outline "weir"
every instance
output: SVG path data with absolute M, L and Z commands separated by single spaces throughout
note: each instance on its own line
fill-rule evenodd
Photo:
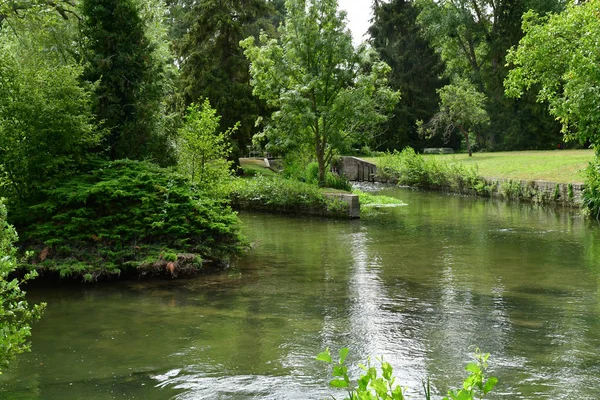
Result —
M 377 168 L 375 164 L 356 157 L 348 156 L 342 156 L 340 164 L 340 170 L 335 172 L 337 172 L 344 175 L 349 181 L 368 182 L 376 182 L 376 178 Z

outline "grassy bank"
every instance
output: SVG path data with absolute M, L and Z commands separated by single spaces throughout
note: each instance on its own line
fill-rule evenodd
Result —
M 383 181 L 392 182 L 402 186 L 408 186 L 421 189 L 441 191 L 486 197 L 498 197 L 506 199 L 546 204 L 557 204 L 570 207 L 579 207 L 582 202 L 582 185 L 571 183 L 542 182 L 533 180 L 507 179 L 497 179 L 484 177 L 474 165 L 468 165 L 458 162 L 446 162 L 442 157 L 427 157 L 417 154 L 410 148 L 407 148 L 400 153 L 388 154 L 378 159 L 378 166 L 377 177 Z
M 476 168 L 477 174 L 487 178 L 494 178 L 528 180 L 541 180 L 562 183 L 583 183 L 585 176 L 585 169 L 594 158 L 594 150 L 553 150 L 551 151 L 528 151 L 485 153 L 476 153 L 470 158 L 467 154 L 433 155 L 424 155 L 424 159 L 433 159 L 463 166 Z M 383 157 L 371 157 L 363 159 L 379 165 Z

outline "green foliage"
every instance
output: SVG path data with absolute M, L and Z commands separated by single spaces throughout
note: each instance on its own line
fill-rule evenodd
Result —
M 21 215 L 18 221 L 22 229 L 22 241 L 26 247 L 41 250 L 32 262 L 37 262 L 43 268 L 59 271 L 64 276 L 82 276 L 88 272 L 96 276 L 118 274 L 125 268 L 136 268 L 148 261 L 164 259 L 164 254 L 197 254 L 209 260 L 222 261 L 242 250 L 243 243 L 238 232 L 238 220 L 234 213 L 222 203 L 200 191 L 191 189 L 186 179 L 170 170 L 161 168 L 148 162 L 122 160 L 103 164 L 84 175 L 76 176 L 63 182 L 55 188 L 46 191 L 47 200 L 31 207 L 26 215 Z
M 78 65 L 62 62 L 60 55 L 39 47 L 32 32 L 18 38 L 2 31 L 0 37 L 0 181 L 5 180 L 10 184 L 0 188 L 1 194 L 13 200 L 26 201 L 39 196 L 39 191 L 52 185 L 58 179 L 78 171 L 88 158 L 88 152 L 98 145 L 102 136 L 92 122 L 91 101 L 91 86 L 81 83 L 82 68 Z
M 238 158 L 251 142 L 251 137 L 258 131 L 254 124 L 258 117 L 267 115 L 265 104 L 253 97 L 250 84 L 249 63 L 245 57 L 239 42 L 249 36 L 257 36 L 261 30 L 275 34 L 278 14 L 273 1 L 261 0 L 241 1 L 235 0 L 172 0 L 170 4 L 171 15 L 175 16 L 172 27 L 173 46 L 179 63 L 181 73 L 179 81 L 180 93 L 186 104 L 200 102 L 202 98 L 208 98 L 219 110 L 222 116 L 219 129 L 223 131 L 239 122 L 239 129 L 233 132 L 230 138 L 234 155 Z
M 327 171 L 325 178 L 325 182 L 321 184 L 323 187 L 330 188 L 347 191 L 351 191 L 352 187 L 351 183 L 345 178 Z M 306 167 L 304 176 L 300 179 L 310 184 L 317 185 L 319 184 L 319 168 L 318 163 L 312 162 Z
M 418 128 L 423 135 L 430 137 L 441 132 L 445 139 L 449 140 L 451 134 L 455 127 L 460 131 L 464 138 L 469 156 L 471 156 L 472 152 L 470 136 L 476 127 L 489 123 L 489 118 L 485 108 L 486 96 L 480 92 L 468 81 L 464 79 L 456 78 L 454 83 L 446 86 L 438 90 L 440 97 L 440 111 L 426 124 L 418 123 Z
M 509 74 L 505 82 L 507 96 L 520 97 L 525 90 L 533 89 L 537 91 L 537 101 L 548 103 L 550 113 L 560 121 L 566 140 L 577 140 L 583 143 L 589 140 L 595 146 L 600 145 L 600 115 L 597 111 L 600 104 L 599 89 L 597 83 L 600 79 L 600 71 L 597 67 L 600 63 L 600 55 L 597 50 L 600 33 L 600 0 L 592 0 L 579 4 L 573 1 L 564 12 L 543 17 L 531 11 L 524 15 L 523 21 L 524 36 L 516 49 L 512 49 L 508 56 L 508 61 L 516 66 Z
M 361 208 L 366 207 L 379 207 L 394 206 L 398 206 L 407 205 L 402 201 L 393 197 L 380 195 L 376 195 L 362 191 L 357 189 L 353 189 L 351 193 L 358 195 Z
M 393 367 L 382 358 L 378 358 L 379 368 L 372 366 L 369 358 L 366 365 L 358 364 L 362 372 L 355 385 L 352 385 L 345 362 L 349 352 L 348 348 L 340 349 L 337 360 L 333 360 L 328 348 L 323 352 L 318 354 L 316 359 L 331 365 L 333 378 L 329 383 L 331 387 L 345 389 L 349 395 L 343 400 L 406 400 L 402 387 L 396 383 L 396 379 L 393 375 Z M 450 390 L 444 400 L 469 400 L 482 399 L 494 388 L 498 381 L 496 377 L 486 378 L 485 374 L 488 366 L 489 353 L 482 353 L 477 349 L 474 356 L 475 361 L 468 363 L 465 369 L 470 373 L 465 379 L 461 389 Z M 429 382 L 423 382 L 425 399 L 430 400 L 431 396 Z
M 223 196 L 223 187 L 231 177 L 231 163 L 227 159 L 231 152 L 229 141 L 231 134 L 236 131 L 238 124 L 224 132 L 218 132 L 220 117 L 216 115 L 216 110 L 211 107 L 209 101 L 205 100 L 201 107 L 193 104 L 188 108 L 184 124 L 179 130 L 179 135 L 177 145 L 177 152 L 178 166 L 182 173 L 188 177 L 192 186 L 197 186 L 210 193 L 219 196 Z
M 498 382 L 497 377 L 490 377 L 486 379 L 486 375 L 485 374 L 488 367 L 487 361 L 489 357 L 489 353 L 483 353 L 477 348 L 475 354 L 475 362 L 470 362 L 465 368 L 469 374 L 464 381 L 461 389 L 452 390 L 448 392 L 448 396 L 442 400 L 465 400 L 482 399 L 495 387 Z
M 472 191 L 477 195 L 489 197 L 494 187 L 486 181 L 483 177 L 479 175 L 475 167 L 469 167 L 455 163 L 447 163 L 432 157 L 424 157 L 415 153 L 413 149 L 407 148 L 400 153 L 389 153 L 381 159 L 378 165 L 378 175 L 383 179 L 403 185 L 426 189 L 450 189 L 457 192 Z
M 441 77 L 444 67 L 439 56 L 432 48 L 429 41 L 424 37 L 423 30 L 417 23 L 418 9 L 412 0 L 393 0 L 389 2 L 375 2 L 373 23 L 369 29 L 372 45 L 378 52 L 382 60 L 391 67 L 389 86 L 403 94 L 391 117 L 384 125 L 384 129 L 376 135 L 375 144 L 378 149 L 385 150 L 401 149 L 408 145 L 415 148 L 438 147 L 443 144 L 440 138 L 425 140 L 419 136 L 415 125 L 417 120 L 430 120 L 438 109 L 437 90 L 448 82 Z
M 347 208 L 347 204 L 335 200 L 327 199 L 317 186 L 289 179 L 275 178 L 263 176 L 258 176 L 250 179 L 236 179 L 231 185 L 230 199 L 234 207 L 276 212 L 304 213 L 303 212 L 327 215 L 328 210 L 336 215 L 343 216 Z
M 28 274 L 21 280 L 14 278 L 10 278 L 16 267 L 16 250 L 13 244 L 17 239 L 16 231 L 7 221 L 7 212 L 3 200 L 0 198 L 0 374 L 18 354 L 29 351 L 30 345 L 28 338 L 31 334 L 31 323 L 39 319 L 46 304 L 29 305 L 25 298 L 25 293 L 19 286 L 25 282 L 35 277 L 35 273 Z
M 149 24 L 143 19 L 139 4 L 134 0 L 82 0 L 81 7 L 83 18 L 83 33 L 85 37 L 86 78 L 92 82 L 98 82 L 95 91 L 95 111 L 98 122 L 109 130 L 106 145 L 111 160 L 126 158 L 139 159 L 153 158 L 158 162 L 167 163 L 169 159 L 170 147 L 161 125 L 161 119 L 164 114 L 162 101 L 166 93 L 166 59 L 157 52 L 158 46 L 148 34 Z
M 503 96 L 503 81 L 509 69 L 505 59 L 507 50 L 518 43 L 523 34 L 521 30 L 521 17 L 526 11 L 533 9 L 540 13 L 559 11 L 564 7 L 565 0 L 493 0 L 415 0 L 420 12 L 418 20 L 426 36 L 440 55 L 446 66 L 446 76 L 453 79 L 457 76 L 467 80 L 490 100 L 487 109 L 491 124 L 482 128 L 475 140 L 480 148 L 509 150 L 529 148 L 555 148 L 560 139 L 559 128 L 552 118 L 543 112 L 543 106 L 536 104 L 534 97 L 526 96 L 519 100 L 508 99 Z
M 358 52 L 353 48 L 350 34 L 346 27 L 345 14 L 338 11 L 337 0 L 286 0 L 286 20 L 279 30 L 280 40 L 273 39 L 262 33 L 257 47 L 253 36 L 240 42 L 250 63 L 251 82 L 254 94 L 267 102 L 268 106 L 276 110 L 266 124 L 263 133 L 256 140 L 267 139 L 269 151 L 289 152 L 307 146 L 319 164 L 319 182 L 324 183 L 326 172 L 336 151 L 347 149 L 355 142 L 364 142 L 387 118 L 387 113 L 393 109 L 400 95 L 387 87 L 387 76 L 390 70 L 388 65 L 378 60 L 375 53 L 364 48 Z
M 594 161 L 590 162 L 585 172 L 586 174 L 585 183 L 582 196 L 583 198 L 583 204 L 585 208 L 590 215 L 600 221 L 600 160 L 597 156 Z M 569 197 L 573 198 L 573 189 L 571 184 L 569 190 Z

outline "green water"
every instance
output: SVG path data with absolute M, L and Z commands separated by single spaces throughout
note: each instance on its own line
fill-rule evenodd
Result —
M 188 280 L 136 282 L 30 289 L 31 300 L 49 303 L 43 319 L 35 325 L 32 352 L 21 357 L 11 370 L 0 377 L 0 399 L 328 399 L 327 369 L 313 358 L 323 348 L 351 347 L 350 362 L 363 361 L 369 355 L 382 355 L 395 366 L 398 378 L 414 395 L 424 377 L 430 377 L 437 394 L 460 382 L 473 345 L 492 353 L 491 367 L 500 380 L 492 399 L 599 399 L 600 383 L 600 229 L 573 214 L 483 200 L 387 188 L 384 193 L 403 199 L 408 206 L 381 209 L 361 221 L 335 221 L 241 213 L 245 234 L 256 244 L 253 250 L 226 272 Z

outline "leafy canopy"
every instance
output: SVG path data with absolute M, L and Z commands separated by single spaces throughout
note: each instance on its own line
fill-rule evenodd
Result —
M 82 68 L 52 47 L 45 47 L 44 35 L 37 32 L 22 32 L 2 31 L 0 37 L 0 179 L 9 182 L 8 186 L 0 187 L 2 194 L 12 199 L 26 200 L 38 196 L 41 189 L 53 184 L 54 180 L 74 172 L 87 160 L 88 152 L 100 144 L 102 134 L 95 126 L 91 109 L 91 86 L 81 82 Z
M 279 28 L 280 40 L 270 38 L 264 33 L 260 35 L 259 45 L 255 44 L 254 36 L 240 42 L 250 63 L 251 82 L 254 94 L 267 102 L 269 106 L 276 110 L 265 124 L 265 129 L 256 139 L 267 139 L 269 148 L 273 151 L 287 152 L 306 146 L 311 149 L 319 165 L 319 181 L 324 182 L 326 168 L 336 151 L 342 151 L 353 143 L 373 134 L 376 127 L 387 120 L 387 113 L 392 110 L 400 95 L 388 88 L 386 75 L 391 71 L 388 65 L 378 60 L 374 51 L 363 48 L 357 51 L 353 48 L 350 32 L 346 29 L 345 13 L 338 11 L 338 0 L 287 0 L 285 4 L 287 12 L 285 23 Z
M 440 111 L 425 125 L 419 122 L 419 129 L 422 134 L 429 135 L 434 135 L 441 132 L 445 139 L 449 137 L 456 127 L 464 137 L 469 155 L 472 156 L 470 133 L 479 125 L 483 125 L 489 123 L 489 118 L 485 108 L 486 96 L 480 92 L 467 79 L 456 78 L 454 83 L 446 86 L 438 90 L 440 98 Z
M 537 98 L 539 102 L 548 102 L 550 113 L 560 121 L 566 140 L 590 141 L 597 149 L 600 142 L 600 114 L 597 110 L 600 106 L 600 68 L 600 54 L 598 50 L 600 34 L 600 0 L 591 0 L 581 4 L 570 4 L 564 12 L 543 17 L 533 12 L 528 12 L 523 19 L 523 28 L 525 34 L 518 47 L 511 50 L 507 59 L 515 65 L 505 81 L 506 92 L 507 96 L 520 97 L 526 90 L 533 89 L 538 91 Z

